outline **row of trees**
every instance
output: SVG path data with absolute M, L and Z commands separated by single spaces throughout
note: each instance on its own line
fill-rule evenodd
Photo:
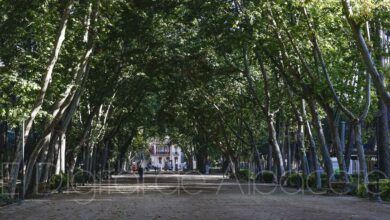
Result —
M 10 172 L 8 189 L 12 195 L 16 190 L 18 175 L 24 173 L 25 194 L 32 192 L 40 183 L 47 183 L 52 175 L 61 172 L 73 173 L 79 168 L 98 174 L 112 165 L 119 171 L 128 155 L 145 146 L 148 137 L 169 134 L 184 148 L 190 162 L 195 154 L 199 165 L 216 155 L 224 157 L 224 167 L 230 166 L 233 172 L 239 171 L 239 162 L 251 159 L 258 165 L 258 170 L 275 170 L 280 177 L 293 170 L 299 170 L 306 174 L 312 171 L 316 172 L 317 187 L 321 188 L 320 171 L 322 167 L 331 180 L 335 177 L 330 154 L 337 156 L 342 180 L 348 181 L 346 172 L 353 149 L 357 149 L 363 182 L 367 184 L 367 164 L 364 143 L 375 141 L 379 154 L 379 169 L 390 176 L 389 119 L 390 96 L 386 83 L 389 76 L 389 55 L 390 5 L 385 1 L 376 0 L 364 1 L 251 1 L 237 0 L 215 1 L 152 1 L 133 0 L 103 1 L 97 0 L 37 1 L 21 1 L 0 0 L 0 63 L 1 81 L 0 112 L 3 136 L 9 127 L 17 130 L 17 144 L 11 158 L 2 152 L 2 162 L 14 162 L 3 173 Z M 267 167 L 261 167 L 260 158 L 267 159 Z M 60 168 L 52 168 L 57 160 Z

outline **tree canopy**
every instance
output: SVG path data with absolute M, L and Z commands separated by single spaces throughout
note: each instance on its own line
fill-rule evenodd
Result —
M 14 157 L 2 157 L 2 161 L 11 160 L 20 165 L 21 159 L 22 140 L 26 140 L 27 177 L 32 178 L 32 171 L 39 162 L 50 162 L 57 158 L 55 151 L 57 142 L 66 134 L 66 169 L 72 172 L 83 163 L 80 158 L 84 151 L 90 153 L 100 165 L 89 169 L 98 172 L 125 159 L 130 154 L 147 147 L 149 138 L 168 135 L 185 150 L 189 158 L 195 155 L 200 165 L 210 159 L 224 158 L 236 172 L 239 168 L 239 162 L 268 158 L 268 166 L 259 169 L 275 169 L 280 177 L 292 171 L 294 156 L 289 153 L 292 142 L 299 165 L 295 168 L 307 173 L 323 168 L 330 177 L 335 174 L 329 157 L 337 157 L 341 174 L 348 169 L 351 152 L 356 148 L 362 174 L 367 177 L 366 144 L 375 141 L 379 153 L 380 170 L 390 176 L 389 122 L 390 92 L 387 86 L 390 75 L 390 4 L 387 0 L 349 1 L 312 1 L 294 0 L 282 1 L 212 0 L 119 0 L 115 1 L 91 0 L 42 1 L 38 0 L 0 0 L 0 122 L 8 128 L 16 129 L 18 137 Z M 10 190 L 14 191 L 20 167 L 14 165 L 11 171 Z M 22 135 L 22 121 L 26 122 L 26 134 Z M 343 121 L 347 123 L 346 132 L 342 125 Z

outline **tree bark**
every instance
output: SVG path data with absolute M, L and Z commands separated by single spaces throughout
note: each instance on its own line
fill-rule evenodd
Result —
M 78 156 L 80 152 L 81 148 L 86 142 L 90 133 L 92 126 L 92 124 L 93 120 L 97 113 L 99 109 L 98 106 L 95 106 L 92 111 L 88 117 L 87 121 L 85 123 L 83 132 L 80 139 L 79 140 L 78 144 L 72 150 L 70 154 L 69 172 L 69 176 L 72 177 L 73 177 L 74 172 L 77 159 Z
M 272 146 L 271 144 L 267 144 L 268 148 L 267 153 L 267 170 L 271 171 L 272 169 L 272 159 L 273 155 Z
M 359 161 L 359 168 L 361 177 L 365 186 L 367 186 L 368 182 L 368 175 L 366 161 L 363 144 L 362 139 L 362 124 L 363 123 L 359 122 L 355 125 L 355 135 L 356 145 L 358 153 Z
M 320 146 L 321 151 L 324 163 L 324 166 L 329 179 L 333 179 L 334 175 L 334 172 L 330 155 L 329 150 L 327 145 L 320 118 L 319 117 L 314 100 L 310 99 L 308 99 L 309 108 L 312 116 L 314 126 Z
M 288 137 L 287 142 L 287 146 L 288 150 L 287 155 L 287 161 L 288 171 L 291 175 L 292 169 L 292 159 L 291 144 L 291 134 L 287 129 L 288 134 L 287 139 Z
M 377 120 L 377 143 L 378 157 L 379 155 L 378 162 L 377 161 L 379 170 L 383 172 L 389 179 L 390 177 L 390 159 L 389 136 L 389 110 L 382 98 L 379 98 L 378 104 L 379 106 L 379 114 Z M 380 20 L 378 18 L 377 23 L 377 29 L 378 41 L 373 43 L 377 43 L 377 47 L 380 53 L 378 59 L 381 65 L 385 69 L 389 67 L 389 57 L 385 58 L 384 54 L 390 50 L 385 46 L 390 42 L 388 42 Z M 381 74 L 381 79 L 383 83 L 383 74 Z
M 316 188 L 318 189 L 322 188 L 321 179 L 320 167 L 319 165 L 317 153 L 317 148 L 311 129 L 310 124 L 307 118 L 305 101 L 303 99 L 302 101 L 302 111 L 303 119 L 305 124 L 305 128 L 309 142 L 309 143 L 311 147 L 312 161 L 314 169 L 316 180 Z
M 57 62 L 65 37 L 68 22 L 74 2 L 73 0 L 69 0 L 66 5 L 65 9 L 63 13 L 56 39 L 54 44 L 54 48 L 52 49 L 48 64 L 45 72 L 42 77 L 41 84 L 41 88 L 34 103 L 34 105 L 27 120 L 25 124 L 24 135 L 21 135 L 18 141 L 17 147 L 13 164 L 11 171 L 11 178 L 9 184 L 9 192 L 11 197 L 14 197 L 16 187 L 16 183 L 20 167 L 20 164 L 22 160 L 23 152 L 22 153 L 23 148 L 22 143 L 23 145 L 22 137 L 26 143 L 34 121 L 43 104 L 45 96 L 51 80 L 54 67 Z
M 377 143 L 378 157 L 379 155 L 378 162 L 378 166 L 379 170 L 383 172 L 389 179 L 390 175 L 390 158 L 389 137 L 389 122 L 388 111 L 387 107 L 381 98 L 379 101 L 379 107 L 380 111 L 377 120 Z
M 44 131 L 44 137 L 39 141 L 29 159 L 27 166 L 25 180 L 25 186 L 27 190 L 31 183 L 31 179 L 38 157 L 44 148 L 49 147 L 49 152 L 53 152 L 53 148 L 55 147 L 58 137 L 60 137 L 62 133 L 65 133 L 73 115 L 79 102 L 83 88 L 79 88 L 73 96 L 69 97 L 67 101 L 62 104 L 64 104 L 59 112 L 50 124 Z M 46 165 L 51 165 L 53 161 L 49 161 L 51 163 Z M 53 135 L 54 134 L 52 138 L 47 138 Z M 54 142 L 50 139 L 54 138 Z M 44 179 L 46 180 L 46 176 Z
M 339 166 L 340 173 L 342 178 L 345 182 L 349 182 L 347 173 L 346 172 L 346 166 L 343 153 L 342 151 L 341 144 L 337 122 L 335 115 L 332 109 L 331 108 L 327 108 L 325 109 L 324 109 L 327 115 L 327 118 L 329 126 L 332 143 L 336 150 L 337 159 Z
M 350 124 L 349 129 L 348 140 L 345 151 L 345 156 L 346 166 L 348 170 L 349 171 L 351 156 L 353 148 L 355 142 L 354 125 L 352 124 Z

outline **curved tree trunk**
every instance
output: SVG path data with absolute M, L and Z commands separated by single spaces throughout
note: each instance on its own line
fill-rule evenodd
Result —
M 317 189 L 322 188 L 321 181 L 321 177 L 320 168 L 318 160 L 317 151 L 317 147 L 313 136 L 312 133 L 309 121 L 307 120 L 306 107 L 305 102 L 306 101 L 302 100 L 302 113 L 305 126 L 305 132 L 306 130 L 308 140 L 311 147 L 311 154 L 312 162 L 314 170 L 316 177 L 316 187 Z
M 337 123 L 338 123 L 332 109 L 328 108 L 325 109 L 325 113 L 326 111 L 328 121 L 332 143 L 335 146 L 338 163 L 341 176 L 345 182 L 349 182 L 347 173 L 346 172 L 346 165 L 343 152 L 342 150 L 340 137 L 339 135 L 339 131 Z
M 68 167 L 69 171 L 69 175 L 72 179 L 74 172 L 77 159 L 82 147 L 86 142 L 90 133 L 92 126 L 93 119 L 98 112 L 99 108 L 98 106 L 95 106 L 92 111 L 88 117 L 87 121 L 85 123 L 84 129 L 80 139 L 78 143 L 72 150 L 69 156 L 70 158 L 69 166 Z
M 321 151 L 324 163 L 324 166 L 329 179 L 330 177 L 332 180 L 334 176 L 334 172 L 330 155 L 328 147 L 326 143 L 326 141 L 321 122 L 319 115 L 316 109 L 316 105 L 314 101 L 311 99 L 306 100 L 308 101 L 309 107 L 313 121 L 314 126 L 320 146 Z
M 67 4 L 63 13 L 59 28 L 56 39 L 54 44 L 54 48 L 52 49 L 48 64 L 45 72 L 42 77 L 41 84 L 41 88 L 39 94 L 38 94 L 33 107 L 27 120 L 25 124 L 24 135 L 21 135 L 18 141 L 17 147 L 13 164 L 11 171 L 11 178 L 9 184 L 9 192 L 12 198 L 15 192 L 16 186 L 16 181 L 18 176 L 20 165 L 23 155 L 23 143 L 22 138 L 27 141 L 30 132 L 34 121 L 36 116 L 40 110 L 44 101 L 45 96 L 51 80 L 54 67 L 57 62 L 63 43 L 65 39 L 65 35 L 70 14 L 73 7 L 74 0 L 69 0 Z

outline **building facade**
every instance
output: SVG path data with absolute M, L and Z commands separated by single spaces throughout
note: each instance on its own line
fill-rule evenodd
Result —
M 158 169 L 159 170 L 166 170 L 177 171 L 186 169 L 186 165 L 185 158 L 184 154 L 181 148 L 176 144 L 172 144 L 169 138 L 170 137 L 166 137 L 164 141 L 161 141 L 157 138 L 151 141 L 149 147 L 150 154 L 150 158 L 149 165 Z

